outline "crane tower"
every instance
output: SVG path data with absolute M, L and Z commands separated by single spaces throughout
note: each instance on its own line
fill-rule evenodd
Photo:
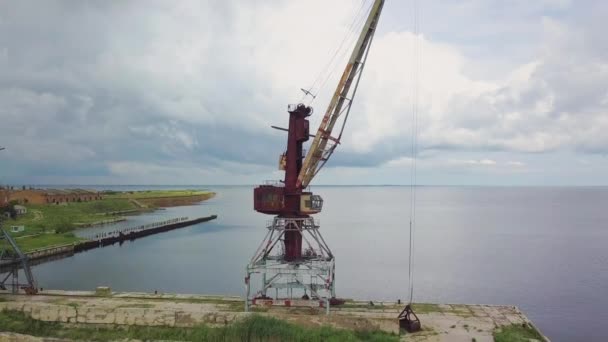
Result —
M 287 132 L 287 150 L 279 158 L 279 169 L 285 171 L 284 180 L 260 185 L 254 189 L 254 208 L 257 212 L 275 216 L 267 223 L 267 233 L 246 268 L 246 309 L 253 305 L 318 306 L 329 309 L 330 303 L 340 302 L 335 296 L 335 258 L 321 234 L 318 222 L 311 216 L 322 211 L 323 198 L 307 190 L 310 183 L 338 146 L 359 82 L 385 0 L 374 0 L 364 25 L 315 136 L 310 134 L 308 117 L 313 114 L 313 108 L 302 104 L 288 105 L 289 121 Z M 253 275 L 262 279 L 252 296 Z M 339 134 L 332 136 L 333 128 L 342 116 Z M 311 136 L 313 140 L 305 156 L 303 145 Z

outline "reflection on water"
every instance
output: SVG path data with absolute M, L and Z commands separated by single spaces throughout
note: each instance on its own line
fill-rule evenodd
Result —
M 415 258 L 415 300 L 432 302 L 508 304 L 518 305 L 555 341 L 577 340 L 584 336 L 589 340 L 608 340 L 603 324 L 608 318 L 608 247 L 608 188 L 540 188 L 424 187 L 419 190 Z M 38 281 L 43 288 L 90 289 L 105 284 L 116 290 L 244 295 L 245 266 L 265 234 L 265 223 L 270 217 L 252 211 L 252 187 L 216 187 L 217 197 L 198 206 L 177 207 L 131 218 L 120 225 L 132 226 L 180 216 L 196 217 L 217 214 L 217 220 L 130 242 L 94 250 L 33 268 Z M 324 212 L 318 215 L 325 239 L 336 256 L 337 295 L 348 298 L 397 300 L 406 298 L 407 290 L 409 187 L 318 187 L 314 190 L 325 198 Z

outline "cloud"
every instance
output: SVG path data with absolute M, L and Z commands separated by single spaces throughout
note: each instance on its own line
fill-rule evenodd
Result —
M 598 51 L 590 47 L 585 47 L 587 54 L 581 54 L 579 50 L 571 51 L 584 32 L 564 34 L 568 28 L 546 18 L 544 26 L 545 45 L 532 61 L 517 67 L 498 80 L 477 81 L 463 73 L 464 65 L 472 63 L 454 47 L 431 42 L 423 37 L 419 38 L 423 54 L 422 79 L 420 83 L 419 140 L 421 148 L 445 148 L 467 150 L 497 150 L 517 152 L 548 152 L 558 149 L 573 149 L 586 152 L 605 151 L 608 146 L 604 137 L 598 133 L 606 130 L 607 107 L 603 103 L 608 85 L 608 62 L 595 55 Z M 356 126 L 351 135 L 355 150 L 362 152 L 376 151 L 388 140 L 393 147 L 401 142 L 402 147 L 394 152 L 405 153 L 409 141 L 412 98 L 402 90 L 413 88 L 412 73 L 408 68 L 413 64 L 407 49 L 415 38 L 411 33 L 388 34 L 380 39 L 374 50 L 374 58 L 366 72 L 372 74 L 362 87 L 364 112 L 354 120 Z
M 496 161 L 489 159 L 484 159 L 480 160 L 472 160 L 456 161 L 456 163 L 463 163 L 467 165 L 471 165 L 490 166 L 494 166 L 497 164 Z
M 525 163 L 518 161 L 508 161 L 506 164 L 509 166 L 520 167 L 524 167 L 525 165 Z
M 0 144 L 9 148 L 1 153 L 8 166 L 4 177 L 18 183 L 50 178 L 61 183 L 72 179 L 137 181 L 133 174 L 142 169 L 142 181 L 172 182 L 171 172 L 196 182 L 197 177 L 228 183 L 272 175 L 285 141 L 284 133 L 268 129 L 270 125 L 287 126 L 286 104 L 301 99 L 300 87 L 307 89 L 347 33 L 361 2 L 349 0 L 300 2 L 283 0 L 228 2 L 211 0 L 168 3 L 159 1 L 122 3 L 4 2 L 0 6 Z M 423 7 L 423 35 L 415 36 L 407 25 L 412 10 L 400 1 L 387 3 L 342 142 L 329 164 L 327 183 L 338 179 L 339 170 L 350 170 L 353 181 L 365 183 L 376 172 L 390 178 L 390 169 L 407 165 L 411 157 L 411 112 L 414 86 L 413 53 L 416 41 L 422 57 L 419 88 L 419 158 L 429 165 L 444 165 L 446 160 L 464 160 L 457 166 L 467 170 L 473 165 L 488 166 L 530 167 L 529 153 L 541 159 L 553 154 L 602 155 L 608 153 L 608 58 L 608 45 L 602 35 L 608 5 L 598 1 L 581 8 L 568 1 L 514 2 L 507 7 L 496 2 L 470 0 L 456 3 L 428 2 Z M 316 101 L 310 127 L 318 125 L 348 50 L 328 70 L 334 70 Z M 432 9 L 444 6 L 445 12 Z M 589 157 L 597 163 L 604 159 Z

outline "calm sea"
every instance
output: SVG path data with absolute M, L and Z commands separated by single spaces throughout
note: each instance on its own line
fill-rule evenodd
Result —
M 415 238 L 415 283 L 414 300 L 418 302 L 508 304 L 518 305 L 553 341 L 608 341 L 608 331 L 605 327 L 608 317 L 608 187 L 568 188 L 524 187 L 511 188 L 491 187 L 420 187 L 418 193 Z M 122 225 L 134 225 L 173 217 L 218 214 L 217 220 L 119 245 L 98 249 L 35 267 L 34 273 L 43 288 L 90 290 L 99 285 L 107 285 L 118 291 L 155 291 L 186 293 L 244 295 L 244 268 L 265 233 L 265 224 L 271 217 L 252 211 L 252 187 L 197 187 L 215 190 L 219 196 L 200 205 L 172 208 L 133 218 Z M 312 188 L 325 199 L 324 211 L 317 215 L 324 236 L 336 256 L 337 292 L 340 297 L 373 300 L 407 299 L 410 187 L 387 186 L 321 187 Z M 142 187 L 112 187 L 122 189 Z

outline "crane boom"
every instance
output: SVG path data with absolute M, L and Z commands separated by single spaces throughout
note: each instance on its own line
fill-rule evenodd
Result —
M 384 0 L 374 0 L 372 7 L 348 62 L 316 134 L 302 165 L 297 181 L 298 188 L 306 188 L 317 173 L 324 165 L 340 142 L 345 123 L 349 113 L 369 50 L 384 3 Z M 331 136 L 332 131 L 339 117 L 345 113 L 345 116 L 338 137 Z M 351 93 L 351 88 L 356 78 L 356 81 Z

